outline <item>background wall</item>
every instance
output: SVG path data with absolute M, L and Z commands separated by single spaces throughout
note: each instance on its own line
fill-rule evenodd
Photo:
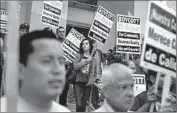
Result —
M 120 1 L 121 0 L 115 1 L 117 0 L 113 1 L 108 1 L 100 0 L 97 2 L 99 3 L 97 4 L 102 6 L 114 14 L 114 15 L 119 14 L 128 15 L 128 12 L 126 11 L 130 11 L 133 15 L 134 13 L 134 2 L 133 0 L 127 1 L 124 0 Z M 115 23 L 114 23 L 110 34 L 108 38 L 109 38 L 106 42 L 104 46 L 103 46 L 99 44 L 99 49 L 100 47 L 103 52 L 107 52 L 109 49 L 113 49 L 113 46 L 114 48 L 116 41 L 115 43 L 116 27 L 116 20 Z

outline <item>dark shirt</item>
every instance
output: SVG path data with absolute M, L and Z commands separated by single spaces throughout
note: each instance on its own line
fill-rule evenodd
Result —
M 147 91 L 145 91 L 141 93 L 136 96 L 132 107 L 131 106 L 130 111 L 134 111 L 135 112 L 144 105 L 147 101 Z M 156 112 L 156 108 L 154 106 L 154 112 Z M 149 107 L 149 109 L 150 109 L 150 108 Z
M 76 82 L 88 82 L 90 74 L 89 70 L 91 67 L 91 65 L 89 64 L 87 64 L 81 68 L 78 72 L 76 78 Z M 77 63 L 85 61 L 88 57 L 86 57 L 83 55 L 77 54 L 79 55 L 76 55 L 74 63 Z

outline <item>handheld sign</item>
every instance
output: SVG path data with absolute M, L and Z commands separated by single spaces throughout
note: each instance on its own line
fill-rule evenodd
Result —
M 68 35 L 64 41 L 61 46 L 64 51 L 64 56 L 66 59 L 67 60 L 71 62 L 73 62 L 73 59 L 74 61 L 76 55 L 79 51 L 81 41 L 84 39 L 85 39 L 85 37 L 73 28 L 72 28 Z
M 88 36 L 88 37 L 93 39 L 102 44 L 105 44 L 106 40 L 107 40 L 111 30 L 113 24 L 115 19 L 115 15 L 114 15 L 110 12 L 104 8 L 100 6 L 99 6 L 96 13 L 95 18 L 89 31 Z
M 140 54 L 141 48 L 141 39 L 140 41 L 141 29 L 140 18 L 131 16 L 123 15 L 118 14 L 117 17 L 117 22 L 116 39 L 116 52 L 119 53 L 125 53 Z
M 147 15 L 146 29 L 144 41 L 141 58 L 140 65 L 151 70 L 158 71 L 163 73 L 166 75 L 170 75 L 176 77 L 176 14 L 170 10 L 165 6 L 159 2 L 155 1 L 149 3 L 148 16 Z
M 145 75 L 137 74 L 132 74 L 132 75 L 134 82 L 134 96 L 136 96 L 141 93 L 141 92 L 146 91 L 146 84 Z
M 3 33 L 7 33 L 7 10 L 3 9 L 0 9 L 0 32 Z
M 44 1 L 44 7 L 42 11 L 41 21 L 42 23 L 53 27 L 58 28 L 61 16 L 62 5 L 62 1 L 58 0 L 59 1 Z

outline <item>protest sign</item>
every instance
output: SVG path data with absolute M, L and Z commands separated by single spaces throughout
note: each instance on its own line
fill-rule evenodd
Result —
M 114 15 L 110 12 L 104 8 L 100 6 L 99 6 L 96 13 L 95 18 L 89 31 L 88 36 L 88 37 L 93 39 L 97 41 L 102 44 L 106 44 L 105 43 L 109 35 L 113 24 L 115 19 L 115 15 Z
M 123 15 L 118 14 L 117 17 L 117 22 L 116 39 L 116 52 L 121 53 L 125 53 L 140 54 L 141 48 L 141 38 L 140 40 L 141 34 L 141 29 L 140 18 L 131 16 Z
M 7 10 L 3 9 L 0 9 L 0 33 L 7 33 Z
M 53 27 L 58 28 L 61 16 L 62 5 L 62 1 L 58 0 L 59 1 L 44 1 L 44 7 L 42 11 L 41 21 L 42 23 Z
M 146 91 L 146 84 L 145 75 L 139 74 L 132 74 L 132 75 L 134 82 L 134 94 L 135 96 L 139 94 L 144 91 Z
M 61 46 L 64 51 L 64 54 L 65 58 L 71 62 L 73 62 L 74 58 L 75 60 L 75 56 L 79 51 L 81 41 L 85 38 L 85 37 L 73 28 L 72 28 L 68 35 L 64 41 Z
M 161 3 L 156 1 L 153 1 L 149 3 L 149 5 L 148 14 L 146 24 L 146 28 L 144 41 L 141 58 L 140 65 L 151 70 L 157 71 L 163 73 L 167 75 L 171 75 L 176 77 L 176 13 L 171 11 L 172 10 L 168 10 L 168 8 Z

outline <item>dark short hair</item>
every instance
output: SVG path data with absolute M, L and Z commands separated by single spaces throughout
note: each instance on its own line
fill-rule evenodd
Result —
M 92 52 L 93 48 L 93 44 L 92 44 L 90 39 L 86 38 L 82 40 L 80 44 L 79 52 L 80 54 L 84 54 L 84 51 L 82 47 L 84 41 L 87 40 L 88 40 L 90 48 L 90 55 Z
M 28 56 L 34 51 L 34 49 L 32 45 L 32 43 L 34 40 L 41 39 L 56 39 L 58 41 L 56 36 L 53 32 L 46 30 L 36 30 L 31 32 L 30 32 L 27 34 L 26 34 L 21 37 L 20 36 L 19 47 L 19 59 L 20 63 L 24 64 L 25 65 L 26 65 L 28 60 Z
M 60 27 L 56 29 L 56 33 L 57 33 L 59 29 L 64 29 L 64 27 L 62 26 L 58 26 Z
M 19 30 L 24 29 L 26 29 L 28 32 L 30 28 L 30 26 L 26 23 L 24 23 L 20 25 Z

